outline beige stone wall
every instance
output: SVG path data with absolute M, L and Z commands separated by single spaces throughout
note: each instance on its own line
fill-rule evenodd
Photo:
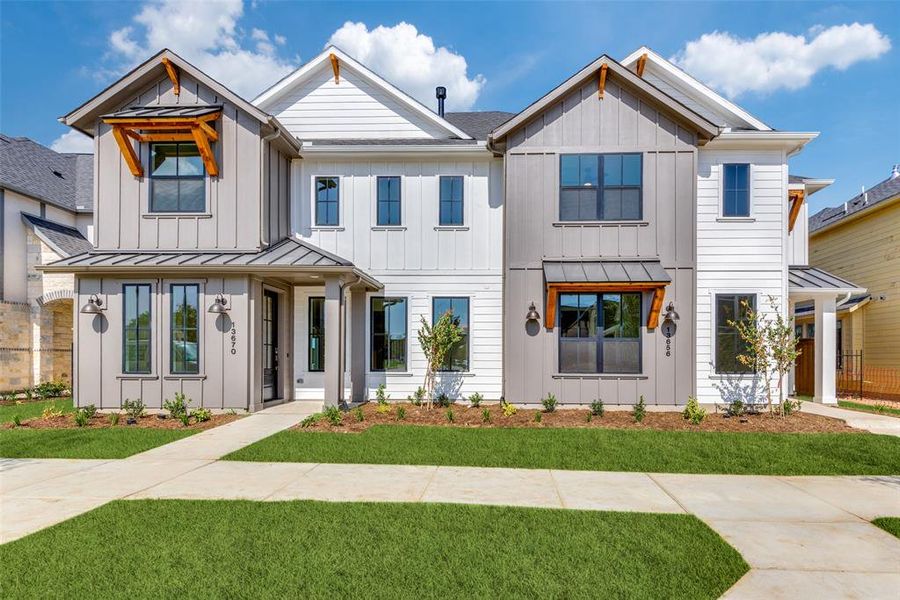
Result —
M 23 388 L 32 385 L 32 353 L 31 308 L 28 304 L 19 303 L 0 302 L 0 392 L 10 391 Z

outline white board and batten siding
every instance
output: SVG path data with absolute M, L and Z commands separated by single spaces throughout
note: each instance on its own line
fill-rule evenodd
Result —
M 808 197 L 801 207 L 793 229 L 788 236 L 788 248 L 787 257 L 788 265 L 809 265 L 808 236 Z
M 714 299 L 716 294 L 738 293 L 755 294 L 758 310 L 771 314 L 768 296 L 774 297 L 783 315 L 787 313 L 787 181 L 788 175 L 786 157 L 782 151 L 754 151 L 700 150 L 699 155 L 697 198 L 697 391 L 700 402 L 722 402 L 732 398 L 736 386 L 744 392 L 751 387 L 751 378 L 720 375 L 715 372 L 715 320 Z M 750 217 L 745 219 L 726 219 L 721 216 L 723 163 L 750 163 Z M 763 393 L 760 385 L 757 393 Z

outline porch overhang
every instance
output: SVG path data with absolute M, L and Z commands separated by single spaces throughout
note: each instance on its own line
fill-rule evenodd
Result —
M 788 286 L 789 298 L 792 302 L 811 300 L 819 298 L 846 296 L 849 300 L 850 296 L 865 294 L 867 289 L 820 269 L 804 265 L 789 266 Z
M 653 292 L 651 304 L 646 323 L 648 329 L 655 329 L 658 325 L 666 288 L 671 282 L 671 278 L 662 267 L 659 261 L 635 260 L 599 260 L 589 261 L 580 260 L 576 261 L 543 261 L 543 269 L 547 296 L 545 322 L 545 327 L 552 330 L 555 326 L 555 322 L 559 293 L 579 293 L 623 291 Z

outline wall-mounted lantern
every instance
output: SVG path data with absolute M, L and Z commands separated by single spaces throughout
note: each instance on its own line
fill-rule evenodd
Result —
M 218 315 L 222 314 L 226 314 L 229 309 L 227 305 L 227 301 L 222 294 L 217 294 L 212 304 L 208 307 L 208 312 Z
M 673 322 L 679 320 L 680 318 L 674 307 L 674 303 L 670 301 L 666 308 L 666 312 L 665 312 L 663 320 Z
M 535 303 L 531 301 L 528 312 L 526 316 L 526 322 L 536 322 L 540 320 L 540 316 L 536 309 Z
M 102 314 L 103 309 L 103 300 L 95 294 L 91 294 L 86 304 L 80 308 L 80 312 L 84 314 L 97 315 Z

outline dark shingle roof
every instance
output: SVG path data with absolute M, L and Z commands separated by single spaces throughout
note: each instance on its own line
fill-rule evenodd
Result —
M 93 164 L 93 156 L 89 154 L 58 153 L 27 138 L 21 137 L 10 137 L 0 133 L 0 186 L 71 211 L 84 212 L 92 212 Z
M 92 245 L 76 228 L 30 214 L 22 213 L 22 218 L 25 223 L 33 228 L 35 234 L 52 248 L 56 252 L 64 258 L 80 254 L 92 250 Z
M 872 206 L 900 195 L 900 177 L 892 177 L 883 181 L 838 207 L 826 208 L 811 216 L 809 220 L 809 229 L 810 233 L 831 225 L 858 212 L 867 209 Z
M 479 112 L 451 112 L 445 113 L 444 118 L 449 122 L 466 133 L 478 140 L 486 140 L 490 132 L 516 115 L 516 113 L 505 112 L 501 111 L 481 111 Z

